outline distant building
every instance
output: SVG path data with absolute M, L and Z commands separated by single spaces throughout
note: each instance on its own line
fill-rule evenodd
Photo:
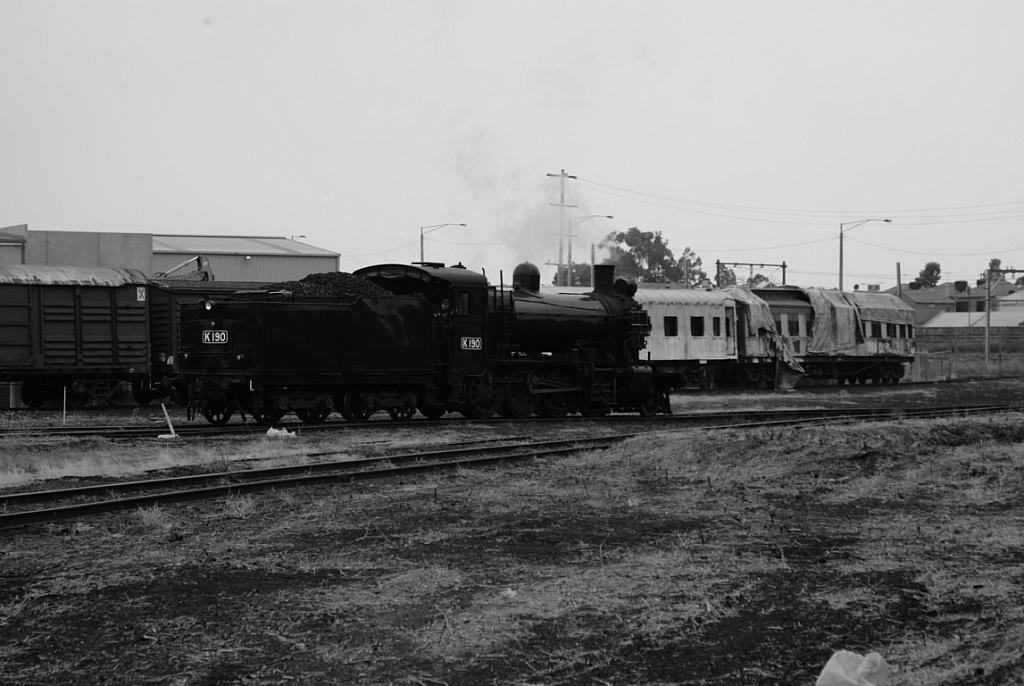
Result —
M 958 290 L 955 282 L 946 282 L 931 288 L 911 288 L 911 284 L 904 284 L 901 289 L 891 288 L 885 292 L 897 295 L 915 310 L 915 325 L 921 327 L 940 314 L 950 312 L 984 312 L 988 289 L 984 286 L 979 286 L 974 282 L 966 282 L 962 290 Z M 1013 293 L 1020 288 L 1005 280 L 992 284 L 991 294 L 993 301 L 992 311 L 999 309 L 999 302 L 1001 298 Z
M 1001 297 L 998 301 L 998 309 L 1004 311 L 1024 309 L 1024 290 L 1023 290 Z
M 1024 350 L 1024 307 L 1011 309 L 989 312 L 947 312 L 939 314 L 916 330 L 916 341 L 919 349 L 932 352 L 946 351 L 959 352 L 976 352 L 984 350 L 986 334 L 989 340 L 989 350 L 996 352 Z
M 127 267 L 137 269 L 149 275 L 168 271 L 198 256 L 206 258 L 215 279 L 223 281 L 278 281 L 297 280 L 311 273 L 338 271 L 340 257 L 337 253 L 284 237 L 198 235 L 30 230 L 26 224 L 0 228 L 0 264 L 26 264 L 86 267 Z

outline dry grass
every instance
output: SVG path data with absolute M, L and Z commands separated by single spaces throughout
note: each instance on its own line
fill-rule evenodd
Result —
M 665 433 L 627 441 L 611 450 L 519 465 L 228 499 L 202 506 L 158 507 L 15 536 L 4 542 L 0 573 L 11 582 L 0 602 L 0 678 L 11 683 L 96 681 L 100 672 L 88 656 L 102 653 L 128 684 L 152 680 L 174 683 L 393 683 L 450 684 L 716 683 L 734 684 L 810 683 L 833 649 L 877 650 L 898 668 L 893 686 L 1012 683 L 1013 669 L 1024 667 L 1024 600 L 1020 595 L 1024 521 L 1024 427 L 1018 414 L 999 418 L 777 430 Z M 240 441 L 216 448 L 217 457 L 231 463 L 260 447 Z M 60 659 L 38 660 L 48 650 L 47 635 L 61 642 Z

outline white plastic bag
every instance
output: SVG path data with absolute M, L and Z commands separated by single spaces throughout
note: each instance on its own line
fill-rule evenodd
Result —
M 882 656 L 874 652 L 864 656 L 845 650 L 841 650 L 834 653 L 824 667 L 816 681 L 814 686 L 889 686 L 889 665 Z

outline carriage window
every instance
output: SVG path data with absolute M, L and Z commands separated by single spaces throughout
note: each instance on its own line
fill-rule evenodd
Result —
M 678 318 L 675 316 L 665 316 L 663 321 L 664 327 L 664 335 L 667 337 L 674 337 L 678 336 Z
M 712 320 L 713 336 L 717 337 L 721 336 L 721 317 L 713 317 Z
M 727 338 L 732 337 L 732 326 L 733 308 L 726 308 L 725 329 L 725 334 Z
M 799 319 L 794 317 L 790 317 L 787 322 L 788 330 L 788 335 L 793 337 L 799 336 L 800 325 Z
M 778 333 L 782 333 L 784 330 L 782 326 L 781 319 L 782 318 L 776 317 L 774 320 L 775 328 Z
M 912 339 L 914 336 L 913 325 L 907 325 L 907 335 L 908 339 Z
M 869 322 L 870 326 L 870 338 L 882 338 L 882 333 L 881 322 L 871 321 L 873 322 Z
M 896 335 L 896 325 L 892 323 L 886 323 L 886 338 L 894 338 Z
M 898 327 L 898 337 L 902 339 L 906 339 L 906 325 L 902 324 L 901 323 Z
M 700 337 L 704 336 L 704 318 L 700 316 L 695 316 L 690 318 L 690 334 L 694 337 Z

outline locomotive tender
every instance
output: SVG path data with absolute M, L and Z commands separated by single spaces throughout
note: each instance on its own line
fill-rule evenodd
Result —
M 352 275 L 370 282 L 387 293 L 361 293 L 338 297 L 299 296 L 287 291 L 250 292 L 184 307 L 179 369 L 189 381 L 189 405 L 215 424 L 227 421 L 234 412 L 248 413 L 261 423 L 273 423 L 292 410 L 305 422 L 322 421 L 334 408 L 349 420 L 361 420 L 382 409 L 398 420 L 418 411 L 431 418 L 454 410 L 473 418 L 488 418 L 498 412 L 508 417 L 557 416 L 576 411 L 597 415 L 613 410 L 658 411 L 659 404 L 649 367 L 638 362 L 650 326 L 645 311 L 632 299 L 630 284 L 612 281 L 612 267 L 599 268 L 598 285 L 590 294 L 550 297 L 539 292 L 539 271 L 531 264 L 520 265 L 514 273 L 512 289 L 490 286 L 485 276 L 461 267 L 429 263 L 414 265 L 386 264 L 359 269 Z

